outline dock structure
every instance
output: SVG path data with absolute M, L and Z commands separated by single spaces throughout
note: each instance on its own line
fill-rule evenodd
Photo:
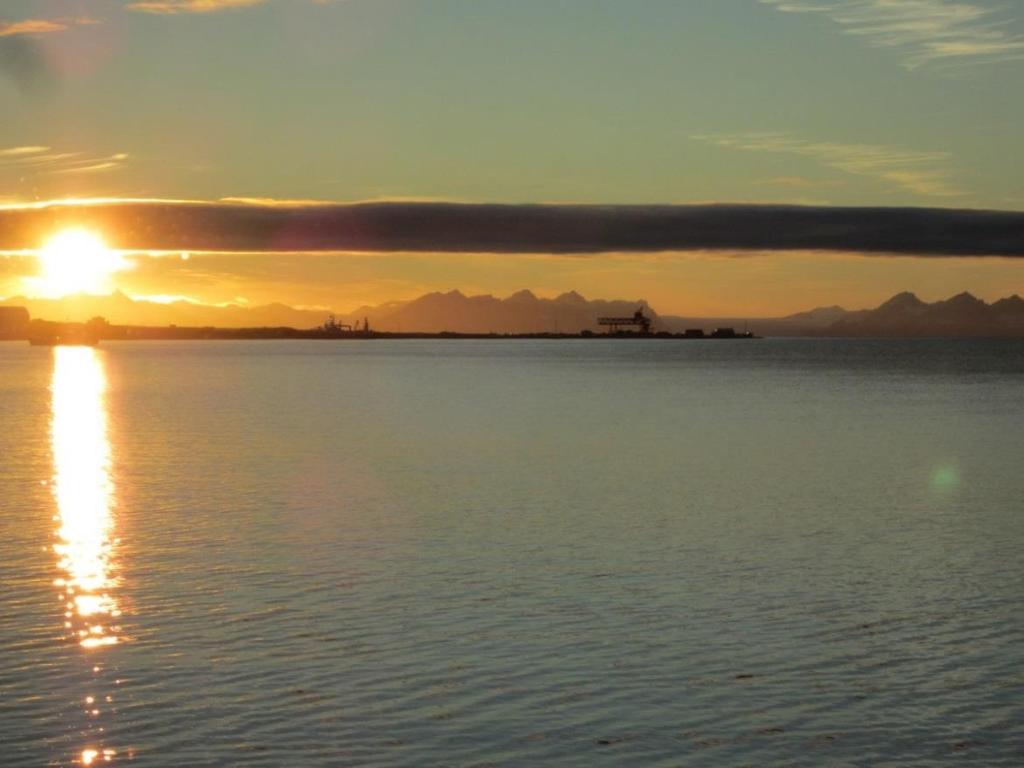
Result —
M 649 334 L 651 327 L 651 319 L 644 315 L 642 307 L 629 317 L 601 317 L 597 319 L 599 325 L 608 327 L 608 333 L 611 334 L 621 333 L 624 328 L 629 329 L 644 334 Z
M 338 322 L 335 315 L 331 314 L 321 328 L 327 335 L 339 335 L 341 332 L 346 331 L 351 332 L 353 329 L 352 325 Z
M 323 325 L 319 326 L 311 331 L 316 337 L 339 338 L 368 338 L 376 334 L 371 332 L 368 318 L 364 318 L 361 324 L 357 321 L 353 324 L 339 322 L 334 314 L 330 314 Z

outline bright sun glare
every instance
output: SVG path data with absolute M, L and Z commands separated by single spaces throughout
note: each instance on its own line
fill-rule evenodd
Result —
M 130 267 L 131 263 L 119 253 L 109 248 L 100 236 L 94 232 L 83 229 L 66 229 L 52 236 L 38 252 L 39 274 L 28 280 L 30 288 L 37 295 L 54 298 L 80 293 L 101 294 L 112 290 L 112 275 Z

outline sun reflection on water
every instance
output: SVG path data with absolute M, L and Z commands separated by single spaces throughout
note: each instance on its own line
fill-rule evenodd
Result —
M 57 506 L 57 540 L 54 547 L 63 576 L 55 581 L 65 607 L 64 625 L 71 638 L 88 653 L 95 686 L 103 667 L 94 654 L 104 647 L 115 645 L 120 641 L 120 609 L 113 592 L 117 585 L 114 569 L 118 540 L 114 534 L 114 488 L 110 473 L 111 452 L 107 429 L 106 393 L 107 381 L 101 353 L 86 347 L 55 347 L 54 354 L 51 436 L 54 470 L 53 488 Z M 79 753 L 77 762 L 86 765 L 111 761 L 117 753 L 102 746 L 104 728 L 92 723 L 84 729 L 83 736 L 94 743 Z M 84 713 L 91 721 L 102 713 L 94 693 L 85 697 Z
M 116 628 L 109 622 L 121 614 L 109 590 L 115 585 L 112 573 L 112 555 L 115 545 L 112 516 L 113 488 L 110 476 L 110 449 L 107 434 L 105 401 L 106 381 L 104 369 L 96 351 L 85 347 L 56 347 L 52 385 L 52 445 L 55 471 L 54 488 L 58 510 L 58 542 L 55 547 L 65 577 L 57 581 L 66 596 L 67 618 L 75 620 L 80 644 L 87 649 L 117 643 Z

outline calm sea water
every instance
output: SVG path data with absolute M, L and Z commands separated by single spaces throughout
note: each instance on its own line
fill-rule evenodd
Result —
M 110 343 L 93 350 L 0 343 L 0 765 L 114 764 L 212 766 L 1024 765 L 1024 343 L 1011 342 L 870 341 L 624 342 L 489 341 Z

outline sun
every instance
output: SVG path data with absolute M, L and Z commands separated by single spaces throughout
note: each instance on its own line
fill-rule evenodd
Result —
M 131 263 L 118 252 L 108 247 L 100 235 L 87 229 L 74 228 L 61 231 L 51 237 L 37 253 L 40 274 L 27 280 L 34 293 L 51 299 L 79 293 L 97 294 L 108 293 L 112 290 L 112 278 L 114 274 L 131 267 Z

